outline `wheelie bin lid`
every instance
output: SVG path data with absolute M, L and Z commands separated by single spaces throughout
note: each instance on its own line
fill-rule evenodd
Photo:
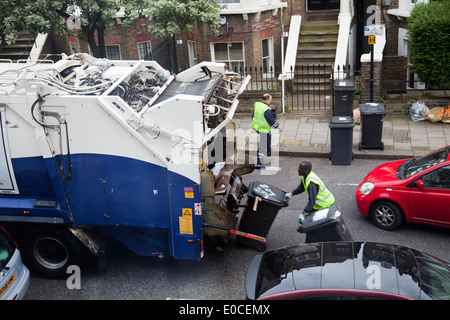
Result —
M 354 126 L 354 121 L 352 117 L 350 116 L 333 116 L 330 121 L 329 126 L 331 128 L 353 128 Z
M 265 201 L 278 206 L 283 207 L 288 205 L 288 203 L 285 196 L 285 192 L 278 188 L 263 182 L 258 181 L 254 181 L 249 184 L 248 196 L 253 197 L 259 197 Z
M 341 213 L 337 207 L 334 204 L 333 206 L 311 213 L 304 218 L 303 224 L 299 228 L 300 232 L 305 233 L 317 230 L 338 223 L 341 215 Z
M 367 103 L 363 104 L 360 104 L 359 106 L 361 114 L 372 115 L 386 114 L 385 113 L 385 108 L 384 104 L 380 103 Z
M 334 83 L 334 90 L 337 91 L 355 91 L 356 89 L 355 81 L 350 79 L 345 79 L 347 80 L 335 80 Z

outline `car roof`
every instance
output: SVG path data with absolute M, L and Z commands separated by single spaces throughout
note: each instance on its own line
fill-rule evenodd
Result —
M 325 242 L 323 243 L 308 243 L 267 252 L 254 259 L 259 265 L 254 297 L 258 298 L 287 291 L 317 289 L 351 289 L 384 292 L 414 299 L 430 299 L 427 287 L 423 283 L 420 272 L 420 262 L 416 255 L 426 255 L 418 251 L 402 246 L 372 242 Z M 247 282 L 247 292 L 250 287 Z

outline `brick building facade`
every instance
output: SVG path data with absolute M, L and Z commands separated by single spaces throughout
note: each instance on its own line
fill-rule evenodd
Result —
M 109 27 L 105 32 L 105 42 L 108 58 L 124 60 L 137 60 L 141 59 L 148 60 L 150 59 L 158 61 L 164 68 L 170 69 L 170 59 L 167 40 L 166 38 L 157 38 L 148 32 L 148 25 L 150 21 L 143 19 L 138 19 L 129 27 L 124 27 L 120 24 L 116 23 L 114 27 Z M 89 46 L 87 42 L 80 39 L 79 35 L 72 36 L 51 34 L 42 53 L 45 54 L 53 52 L 64 53 L 69 55 L 76 52 L 90 53 Z M 151 55 L 144 55 L 148 51 Z M 139 52 L 141 46 L 141 54 Z
M 167 38 L 157 38 L 148 32 L 148 25 L 152 22 L 145 19 L 136 20 L 130 27 L 124 27 L 116 21 L 114 27 L 108 27 L 105 32 L 105 43 L 107 47 L 107 57 L 113 59 L 131 60 L 142 59 L 153 59 L 167 69 L 177 72 L 184 70 L 196 63 L 203 61 L 215 61 L 224 62 L 239 69 L 252 66 L 263 66 L 263 57 L 266 61 L 269 68 L 281 70 L 281 6 L 286 4 L 276 0 L 267 0 L 271 4 L 266 11 L 264 6 L 255 11 L 221 15 L 224 21 L 216 36 L 206 24 L 200 22 L 195 24 L 193 32 L 184 31 L 173 38 L 173 51 L 176 58 L 175 66 L 171 65 L 169 47 L 170 43 Z M 62 36 L 52 35 L 45 48 L 43 53 L 58 52 L 69 54 L 76 52 L 90 52 L 88 44 L 77 36 Z M 288 27 L 293 8 L 285 8 L 284 26 Z M 145 57 L 138 51 L 146 49 L 140 47 L 145 43 L 151 53 L 151 57 Z
M 284 2 L 277 0 L 263 0 L 259 1 L 242 0 L 238 1 L 244 8 L 240 10 L 222 10 L 222 25 L 215 35 L 205 23 L 196 23 L 192 32 L 184 31 L 173 38 L 173 51 L 176 58 L 175 66 L 170 60 L 169 42 L 167 38 L 157 38 L 147 31 L 151 21 L 143 19 L 136 20 L 131 26 L 126 28 L 116 21 L 115 26 L 106 30 L 105 37 L 108 58 L 128 60 L 145 59 L 153 59 L 167 69 L 177 72 L 184 70 L 196 63 L 203 61 L 212 61 L 225 62 L 231 69 L 238 69 L 260 67 L 273 70 L 277 73 L 281 70 L 281 33 L 282 10 L 285 30 L 289 31 L 290 19 L 292 15 L 304 15 L 307 11 L 308 0 L 291 0 Z M 401 10 L 404 0 L 366 0 L 358 1 L 354 0 L 353 4 L 355 19 L 367 19 L 367 10 L 369 6 L 375 5 L 379 9 L 379 23 L 386 25 L 386 46 L 384 50 L 385 58 L 380 66 L 376 66 L 377 84 L 387 88 L 397 81 L 393 86 L 399 86 L 401 81 L 406 81 L 408 70 L 407 55 L 399 47 L 399 29 L 405 29 L 407 24 L 406 17 L 401 17 Z M 90 52 L 87 43 L 74 36 L 53 36 L 48 42 L 44 53 L 53 52 L 62 52 L 69 54 L 75 52 Z M 362 80 L 366 79 L 367 66 L 361 66 Z M 218 0 L 219 3 L 233 3 L 236 1 L 222 0 Z M 365 36 L 357 41 L 367 42 Z M 377 88 L 374 93 L 378 95 L 379 90 Z M 250 8 L 246 8 L 245 4 L 249 4 Z M 251 7 L 258 3 L 259 7 Z M 388 79 L 382 83 L 381 79 Z M 284 44 L 288 41 L 286 37 Z
M 199 25 L 195 40 L 197 44 L 197 56 L 199 61 L 213 60 L 216 61 L 229 61 L 232 67 L 240 68 L 247 67 L 262 66 L 265 54 L 269 57 L 270 61 L 269 65 L 274 69 L 280 69 L 281 63 L 281 10 L 278 10 L 275 14 L 272 10 L 244 15 L 236 14 L 226 16 L 226 22 L 219 30 L 219 35 L 214 35 L 207 25 Z M 228 50 L 228 56 L 225 56 L 225 44 L 230 48 L 234 45 L 238 47 L 232 51 Z M 263 39 L 270 43 L 262 43 Z

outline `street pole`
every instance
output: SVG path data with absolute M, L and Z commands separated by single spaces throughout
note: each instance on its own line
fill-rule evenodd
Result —
M 373 102 L 374 76 L 374 44 L 372 44 L 371 54 L 370 71 L 370 100 L 371 104 Z
M 281 49 L 282 69 L 282 112 L 284 115 L 285 111 L 285 72 L 284 67 L 285 62 L 284 51 L 284 26 L 283 5 L 281 8 Z
M 284 115 L 285 111 L 285 80 L 284 61 L 284 41 L 282 36 L 281 46 L 282 62 L 282 112 Z

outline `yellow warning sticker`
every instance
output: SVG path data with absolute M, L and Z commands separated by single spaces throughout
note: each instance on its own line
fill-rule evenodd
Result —
M 180 234 L 188 234 L 192 235 L 193 233 L 192 217 L 179 217 L 179 220 Z
M 182 213 L 183 217 L 187 216 L 192 217 L 192 208 L 182 208 Z
M 193 187 L 186 187 L 184 188 L 185 198 L 194 198 L 194 191 Z
M 182 215 L 183 216 L 179 217 L 179 222 L 180 234 L 188 234 L 192 235 L 194 233 L 193 232 L 192 209 L 190 208 L 182 208 Z

